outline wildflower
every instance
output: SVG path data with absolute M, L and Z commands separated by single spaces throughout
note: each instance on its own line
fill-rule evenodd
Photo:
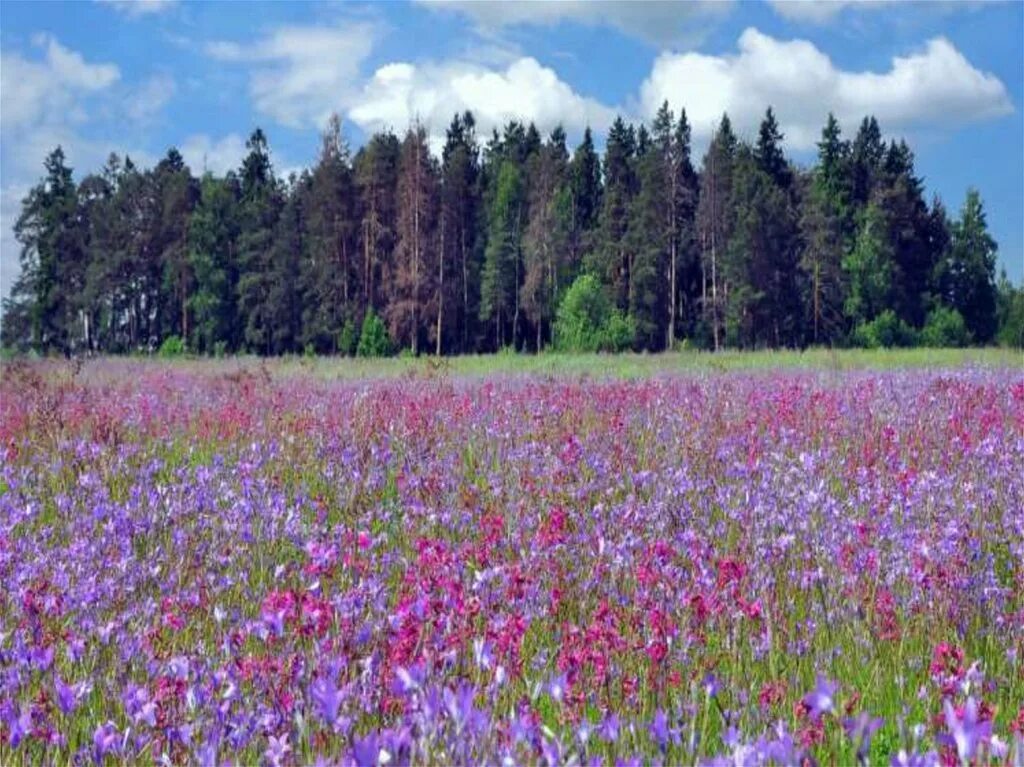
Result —
M 832 712 L 835 707 L 834 695 L 839 686 L 828 681 L 819 674 L 816 688 L 801 700 L 808 709 L 812 720 L 818 720 L 824 714 Z
M 279 767 L 287 754 L 292 750 L 288 742 L 289 733 L 285 733 L 278 737 L 272 735 L 268 736 L 268 746 L 264 755 L 273 767 Z
M 991 721 L 979 719 L 977 702 L 971 696 L 965 704 L 962 715 L 958 715 L 952 704 L 947 698 L 944 702 L 945 722 L 949 732 L 939 735 L 939 741 L 946 745 L 954 746 L 961 761 L 966 763 L 972 760 L 979 744 L 991 737 Z
M 859 762 L 865 762 L 870 748 L 871 737 L 881 727 L 884 722 L 883 718 L 873 718 L 866 712 L 862 712 L 855 718 L 847 718 L 842 723 L 847 735 L 856 745 L 856 755 Z
M 310 694 L 316 705 L 318 714 L 327 726 L 333 727 L 337 723 L 342 697 L 337 686 L 332 678 L 326 677 L 318 680 L 311 685 Z
M 118 738 L 118 734 L 113 723 L 109 721 L 104 724 L 97 727 L 93 736 L 93 753 L 94 761 L 98 764 L 102 762 L 108 753 L 116 751 Z
M 565 673 L 554 676 L 548 683 L 548 690 L 552 698 L 561 703 L 567 691 L 567 679 Z

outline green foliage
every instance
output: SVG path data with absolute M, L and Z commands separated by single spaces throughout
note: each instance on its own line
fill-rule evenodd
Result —
M 617 310 L 613 310 L 606 321 L 600 340 L 598 350 L 617 353 L 629 350 L 632 346 L 637 333 L 635 319 L 630 315 L 625 315 Z
M 886 308 L 892 283 L 893 261 L 892 250 L 886 235 L 887 227 L 884 215 L 880 208 L 872 202 L 863 214 L 854 248 L 842 262 L 849 284 L 849 291 L 844 305 L 845 313 L 854 323 L 862 324 L 877 316 Z
M 166 338 L 161 345 L 158 351 L 158 355 L 162 358 L 171 358 L 183 356 L 186 352 L 185 342 L 178 335 L 173 335 Z
M 356 352 L 357 347 L 359 340 L 356 333 L 355 324 L 351 318 L 347 318 L 339 334 L 338 343 L 338 350 L 340 354 L 347 356 L 353 356 Z
M 853 340 L 856 345 L 870 349 L 901 347 L 910 347 L 916 345 L 918 340 L 916 331 L 896 315 L 892 309 L 886 309 L 874 319 L 868 322 L 861 323 L 854 332 Z
M 582 352 L 605 351 L 623 351 L 632 345 L 636 332 L 635 320 L 612 308 L 611 303 L 604 289 L 594 275 L 586 273 L 576 279 L 566 293 L 558 309 L 554 332 L 555 346 L 559 351 Z
M 1001 277 L 998 288 L 997 301 L 997 311 L 998 329 L 996 339 L 1001 346 L 1021 349 L 1024 348 L 1024 285 L 1018 286 L 1012 285 L 1004 273 Z
M 371 308 L 365 315 L 356 352 L 359 357 L 375 358 L 389 356 L 391 352 L 391 342 L 386 328 L 381 318 L 376 315 Z
M 985 343 L 992 339 L 997 330 L 995 269 L 997 245 L 988 232 L 985 214 L 978 191 L 970 188 L 959 219 L 951 227 L 949 249 L 936 268 L 936 280 L 941 299 L 961 314 L 968 329 L 979 342 Z
M 967 329 L 963 316 L 956 309 L 940 306 L 932 310 L 927 317 L 925 325 L 920 334 L 920 343 L 924 346 L 940 348 L 967 346 L 971 341 L 971 334 Z
M 421 130 L 403 144 L 391 131 L 376 133 L 352 157 L 336 117 L 329 122 L 316 166 L 282 181 L 274 172 L 267 137 L 256 129 L 240 169 L 196 179 L 175 148 L 149 170 L 113 154 L 101 170 L 77 179 L 59 147 L 46 157 L 41 180 L 25 197 L 15 228 L 22 267 L 3 299 L 0 345 L 12 351 L 48 354 L 143 353 L 175 335 L 195 354 L 297 355 L 310 346 L 317 354 L 378 355 L 428 343 L 440 353 L 558 348 L 664 350 L 682 335 L 700 348 L 906 343 L 919 327 L 923 343 L 1023 344 L 1021 289 L 994 280 L 997 251 L 979 194 L 971 189 L 958 216 L 951 220 L 938 200 L 927 206 L 911 150 L 902 140 L 885 142 L 876 119 L 865 117 L 853 141 L 844 140 L 833 115 L 823 127 L 815 167 L 803 171 L 786 160 L 779 121 L 769 109 L 753 142 L 740 140 L 723 114 L 697 175 L 690 159 L 690 128 L 685 112 L 675 116 L 666 101 L 649 125 L 614 120 L 601 158 L 589 129 L 571 156 L 560 127 L 544 141 L 535 126 L 512 119 L 480 148 L 472 113 L 454 117 L 439 162 L 428 156 Z M 590 273 L 586 295 L 567 296 L 567 288 L 583 272 Z

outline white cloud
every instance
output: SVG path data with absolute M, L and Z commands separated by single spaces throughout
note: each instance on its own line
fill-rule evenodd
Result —
M 20 246 L 14 237 L 13 228 L 19 214 L 22 200 L 28 192 L 28 188 L 17 185 L 11 185 L 0 188 L 0 299 L 8 296 L 12 286 L 20 271 Z
M 375 25 L 365 22 L 355 22 L 333 27 L 282 27 L 260 40 L 244 45 L 229 41 L 217 41 L 207 44 L 205 52 L 213 58 L 227 62 L 251 63 L 255 65 L 250 77 L 250 91 L 257 109 L 282 124 L 292 127 L 320 127 L 336 107 L 351 97 L 359 83 L 361 64 L 370 53 L 380 33 Z
M 177 86 L 173 76 L 164 73 L 154 75 L 146 80 L 130 94 L 126 107 L 128 115 L 135 121 L 143 122 L 157 115 L 177 91 Z
M 893 58 L 888 72 L 838 70 L 827 55 L 806 40 L 780 41 L 749 28 L 739 37 L 737 54 L 716 56 L 693 53 L 659 55 L 640 91 L 640 108 L 649 117 L 666 98 L 674 108 L 685 107 L 698 139 L 706 139 L 726 111 L 740 132 L 752 133 L 767 106 L 773 106 L 791 149 L 809 149 L 817 140 L 827 112 L 832 110 L 846 129 L 852 128 L 865 114 L 874 114 L 886 129 L 898 129 L 922 125 L 948 125 L 1001 116 L 1013 112 L 1013 106 L 1004 84 L 992 74 L 979 71 L 945 38 L 932 39 L 921 51 Z
M 860 11 L 893 10 L 897 5 L 901 13 L 909 11 L 918 12 L 932 20 L 938 15 L 947 15 L 960 12 L 977 10 L 989 4 L 989 0 L 917 0 L 913 3 L 906 0 L 767 0 L 776 14 L 794 23 L 812 25 L 823 25 L 831 23 L 847 11 Z M 891 15 L 886 18 L 887 23 L 892 23 L 893 19 Z
M 238 133 L 232 133 L 216 140 L 205 134 L 192 135 L 183 142 L 179 150 L 194 175 L 200 175 L 206 170 L 218 175 L 223 175 L 228 171 L 239 167 L 246 152 L 245 141 Z
M 710 24 L 732 11 L 732 3 L 727 0 L 712 0 L 688 2 L 669 2 L 665 0 L 514 0 L 503 2 L 490 2 L 486 0 L 419 0 L 432 10 L 456 12 L 468 16 L 485 33 L 508 27 L 523 26 L 551 26 L 565 22 L 614 28 L 625 34 L 645 41 L 658 47 L 670 47 L 698 42 L 707 33 Z
M 137 17 L 162 13 L 176 5 L 177 0 L 98 0 L 125 14 L 132 17 Z
M 777 14 L 787 19 L 798 23 L 823 24 L 830 22 L 844 10 L 851 7 L 869 8 L 884 5 L 880 0 L 769 0 L 769 3 Z
M 417 65 L 405 62 L 392 63 L 378 69 L 365 85 L 348 111 L 348 117 L 367 132 L 389 127 L 401 132 L 415 119 L 421 121 L 435 139 L 442 136 L 454 113 L 471 109 L 477 121 L 478 132 L 485 134 L 513 119 L 535 123 L 540 130 L 547 131 L 561 123 L 568 131 L 580 131 L 588 125 L 603 131 L 614 117 L 614 112 L 596 100 L 579 95 L 552 70 L 530 57 L 518 59 L 503 69 L 492 69 L 476 64 L 452 61 Z
M 112 64 L 91 64 L 86 62 L 81 55 L 64 47 L 53 36 L 37 35 L 32 42 L 44 50 L 43 61 L 33 61 L 14 53 L 0 55 L 0 123 L 5 131 L 14 130 L 31 125 L 51 114 L 67 110 L 72 99 L 78 95 L 98 92 L 114 84 L 121 77 L 118 67 Z

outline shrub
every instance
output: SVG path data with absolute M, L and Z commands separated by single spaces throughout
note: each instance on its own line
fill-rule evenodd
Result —
M 965 347 L 971 342 L 971 335 L 967 329 L 963 316 L 955 309 L 941 306 L 932 310 L 929 314 L 920 335 L 921 345 L 932 347 Z
M 913 347 L 917 342 L 917 332 L 902 320 L 891 310 L 886 310 L 869 322 L 862 323 L 855 329 L 853 339 L 855 344 L 867 348 Z
M 383 357 L 391 354 L 391 342 L 383 322 L 371 309 L 366 314 L 363 321 L 359 341 L 357 347 L 357 355 L 361 357 Z
M 183 340 L 178 335 L 172 335 L 165 339 L 159 348 L 158 355 L 163 358 L 170 358 L 182 356 L 187 351 Z
M 602 331 L 599 346 L 599 351 L 620 352 L 628 350 L 633 344 L 636 334 L 636 321 L 631 315 L 624 315 L 616 309 L 608 318 Z
M 576 352 L 611 351 L 622 351 L 632 345 L 636 331 L 634 319 L 613 309 L 605 291 L 596 277 L 590 274 L 583 274 L 576 279 L 567 291 L 558 309 L 554 330 L 554 343 L 557 350 Z
M 345 322 L 340 332 L 338 342 L 338 350 L 340 354 L 347 356 L 353 356 L 356 352 L 358 341 L 355 324 L 351 318 L 345 320 Z

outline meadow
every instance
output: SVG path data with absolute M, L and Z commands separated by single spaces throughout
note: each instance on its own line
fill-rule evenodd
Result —
M 7 362 L 0 369 L 0 764 L 448 764 L 947 765 L 1024 764 L 1024 370 L 1019 352 L 918 350 L 887 352 L 468 357 L 447 361 L 231 360 Z

